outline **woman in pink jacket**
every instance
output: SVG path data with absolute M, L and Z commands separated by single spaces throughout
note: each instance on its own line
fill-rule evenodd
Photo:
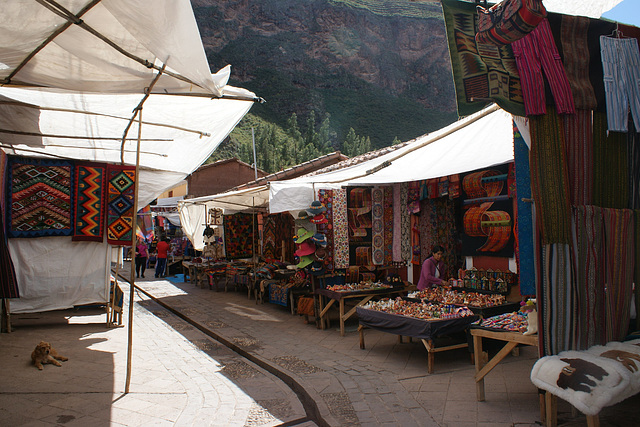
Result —
M 434 245 L 432 252 L 432 256 L 425 260 L 422 266 L 420 277 L 417 287 L 420 290 L 430 288 L 436 285 L 444 284 L 446 281 L 441 278 L 444 273 L 444 263 L 442 259 L 443 258 L 444 248 L 439 245 Z

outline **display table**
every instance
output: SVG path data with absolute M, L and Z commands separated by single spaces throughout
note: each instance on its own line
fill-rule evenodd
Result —
M 319 300 L 319 316 L 321 329 L 329 328 L 330 324 L 327 313 L 330 307 L 337 301 L 339 305 L 340 335 L 344 337 L 344 322 L 356 313 L 356 309 L 364 305 L 375 296 L 388 296 L 406 292 L 405 286 L 399 286 L 390 288 L 367 291 L 345 292 L 337 292 L 326 289 L 315 289 L 314 294 Z M 357 305 L 345 313 L 345 300 L 353 300 Z
M 472 327 L 470 331 L 473 338 L 474 350 L 476 392 L 477 396 L 477 401 L 485 401 L 484 384 L 484 377 L 519 344 L 523 344 L 538 347 L 538 335 L 524 335 L 519 332 L 501 331 L 476 327 Z M 490 360 L 484 366 L 482 360 L 482 338 L 488 338 L 507 342 L 503 348 Z
M 364 350 L 364 328 L 368 327 L 374 329 L 393 334 L 399 335 L 401 343 L 403 336 L 421 339 L 428 353 L 428 374 L 433 373 L 434 365 L 434 353 L 468 347 L 467 341 L 440 347 L 434 346 L 434 339 L 446 335 L 464 331 L 469 325 L 480 318 L 476 315 L 434 320 L 428 320 L 357 307 L 356 311 L 358 315 L 360 324 L 358 330 L 360 334 L 360 348 Z

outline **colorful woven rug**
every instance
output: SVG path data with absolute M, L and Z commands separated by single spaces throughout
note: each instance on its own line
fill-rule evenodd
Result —
M 402 185 L 398 183 L 393 185 L 393 231 L 392 254 L 392 261 L 401 262 L 402 260 L 402 216 L 403 206 L 401 193 L 402 189 Z
M 383 204 L 384 192 L 382 187 L 374 187 L 371 192 L 373 205 L 372 208 L 372 252 L 373 264 L 378 265 L 382 265 L 384 261 L 384 211 Z
M 407 207 L 408 206 L 409 188 L 409 183 L 404 182 L 400 184 L 401 190 L 400 188 L 401 194 L 400 193 L 401 203 L 401 260 L 406 262 L 411 260 L 412 256 L 411 235 L 411 222 L 410 213 Z
M 513 229 L 513 204 L 509 196 L 508 177 L 509 165 L 500 165 L 491 168 L 473 172 L 463 175 L 462 180 L 463 196 L 463 217 L 462 250 L 464 256 L 476 256 L 483 255 L 490 256 L 511 257 L 513 253 L 514 234 Z
M 442 0 L 443 9 L 457 101 L 459 117 L 472 114 L 484 108 L 490 100 L 495 102 L 503 109 L 513 114 L 521 116 L 525 115 L 521 86 L 514 56 L 510 45 L 500 47 L 476 43 L 475 38 L 477 23 L 476 3 L 470 2 L 464 2 L 451 0 Z
M 348 234 L 347 211 L 347 193 L 345 189 L 333 189 L 333 210 L 332 214 L 333 218 L 334 249 L 333 253 L 334 261 L 334 267 L 337 269 L 343 269 L 349 267 L 349 245 Z
M 574 240 L 573 254 L 576 276 L 576 289 L 578 321 L 577 326 L 577 350 L 583 350 L 598 344 L 605 344 L 605 323 L 599 320 L 605 318 L 606 303 L 605 296 L 605 283 L 604 250 L 603 243 L 604 235 L 602 208 L 594 206 L 575 206 L 573 210 L 573 219 L 572 223 Z
M 75 198 L 75 211 L 74 230 L 72 238 L 73 241 L 91 241 L 102 242 L 104 238 L 104 207 L 106 176 L 106 164 L 92 163 L 75 163 L 75 170 L 74 194 Z
M 224 236 L 226 259 L 252 258 L 253 254 L 254 234 L 253 219 L 253 215 L 241 213 L 224 216 Z M 257 229 L 257 223 L 255 228 Z
M 262 256 L 267 260 L 271 260 L 280 259 L 280 254 L 277 254 L 276 251 L 277 244 L 276 243 L 277 236 L 276 235 L 277 230 L 276 221 L 276 217 L 280 214 L 276 214 L 272 215 L 264 216 L 263 223 L 263 239 Z
M 134 205 L 135 195 L 135 166 L 111 165 L 107 165 L 107 242 L 112 245 L 130 246 L 133 238 L 133 218 L 136 213 Z
M 524 296 L 536 296 L 535 267 L 534 261 L 535 253 L 533 243 L 533 230 L 531 194 L 531 187 L 529 165 L 529 149 L 516 126 L 514 126 L 514 154 L 516 173 L 516 189 L 517 210 L 516 214 L 517 228 L 517 244 L 518 250 L 515 251 L 518 264 L 520 290 L 520 294 Z
M 384 260 L 383 265 L 391 265 L 393 258 L 393 245 L 395 229 L 394 226 L 394 190 L 392 186 L 386 186 L 382 188 L 384 193 L 383 198 L 383 213 L 384 233 Z
M 443 256 L 444 266 L 444 270 L 441 276 L 446 279 L 452 276 L 453 272 L 458 270 L 460 261 L 457 257 L 458 234 L 456 224 L 456 220 L 454 202 L 447 197 L 442 197 L 433 199 L 425 199 L 420 202 L 419 227 L 420 255 L 420 266 L 424 260 L 432 255 L 432 250 L 435 245 L 440 245 L 445 248 L 445 252 Z
M 73 164 L 69 162 L 10 157 L 8 184 L 9 182 L 8 197 L 12 208 L 7 207 L 8 227 L 8 237 L 69 236 L 72 232 L 72 221 L 73 199 L 71 186 L 73 181 Z
M 19 298 L 19 289 L 14 267 L 5 236 L 4 227 L 4 219 L 2 215 L 0 215 L 0 298 Z

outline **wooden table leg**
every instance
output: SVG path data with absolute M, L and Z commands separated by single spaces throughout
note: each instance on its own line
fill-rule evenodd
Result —
M 474 350 L 474 356 L 476 376 L 482 367 L 482 337 L 477 336 L 473 336 Z M 484 401 L 485 399 L 484 379 L 482 377 L 480 380 L 476 379 L 476 387 L 477 401 Z
M 557 397 L 551 393 L 547 392 L 545 394 L 545 401 L 546 423 L 547 427 L 557 427 Z
M 344 328 L 344 300 L 342 297 L 339 302 L 339 306 L 340 326 L 340 335 L 343 336 L 345 335 Z
M 434 368 L 435 357 L 434 356 L 434 347 L 433 342 L 431 339 L 427 340 L 426 339 L 422 339 L 422 341 L 428 353 L 427 362 L 428 360 L 428 373 L 432 375 Z
M 364 334 L 363 329 L 364 331 L 364 326 L 360 325 L 359 325 L 358 329 L 360 340 L 360 347 L 361 349 L 365 349 Z

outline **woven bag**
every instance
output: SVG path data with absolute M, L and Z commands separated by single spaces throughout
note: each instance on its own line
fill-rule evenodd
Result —
M 490 44 L 500 46 L 508 44 L 520 39 L 535 29 L 538 24 L 547 16 L 547 12 L 541 0 L 505 0 L 487 9 L 481 6 L 477 6 L 478 18 L 478 31 L 476 35 L 476 42 L 483 44 Z

